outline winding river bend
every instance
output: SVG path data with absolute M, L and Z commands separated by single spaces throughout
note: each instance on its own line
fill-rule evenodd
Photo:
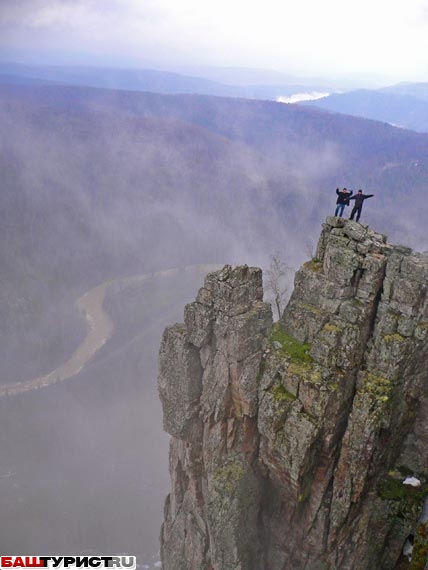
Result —
M 67 361 L 49 373 L 30 380 L 0 386 L 0 397 L 13 396 L 48 386 L 69 379 L 78 374 L 96 353 L 112 336 L 114 329 L 114 325 L 110 317 L 103 308 L 104 302 L 107 292 L 119 293 L 132 285 L 137 285 L 146 281 L 158 278 L 166 278 L 179 275 L 181 272 L 204 271 L 208 272 L 219 268 L 219 265 L 209 264 L 187 266 L 183 268 L 174 268 L 146 274 L 107 281 L 91 289 L 79 298 L 76 303 L 78 311 L 85 316 L 87 325 L 87 334 L 81 343 Z

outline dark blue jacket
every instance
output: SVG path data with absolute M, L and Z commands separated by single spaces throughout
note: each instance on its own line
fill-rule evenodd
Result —
M 336 193 L 338 196 L 336 203 L 337 204 L 342 204 L 349 205 L 349 199 L 353 192 L 352 190 L 351 190 L 347 192 L 341 191 L 337 188 Z
M 355 206 L 358 207 L 362 206 L 363 203 L 365 199 L 369 198 L 374 196 L 375 195 L 371 195 L 359 194 L 357 192 L 357 194 L 350 198 L 350 200 L 355 200 Z

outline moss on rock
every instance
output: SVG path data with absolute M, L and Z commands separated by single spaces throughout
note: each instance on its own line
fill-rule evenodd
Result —
M 323 331 L 334 333 L 343 331 L 342 330 L 342 328 L 335 324 L 331 323 L 327 323 L 323 328 Z
M 381 499 L 386 500 L 402 501 L 403 499 L 409 502 L 418 502 L 423 501 L 428 494 L 428 485 L 422 485 L 419 487 L 415 487 L 411 485 L 404 484 L 402 480 L 389 475 L 380 481 L 378 487 L 378 493 Z
M 386 403 L 391 396 L 393 386 L 393 382 L 389 379 L 385 377 L 380 375 L 376 375 L 372 373 L 367 373 L 364 379 L 362 389 L 363 392 L 372 395 L 378 403 Z
M 417 528 L 414 540 L 414 544 L 412 554 L 412 559 L 409 566 L 409 570 L 424 570 L 428 561 L 428 528 L 427 523 L 420 523 Z
M 292 363 L 309 363 L 313 361 L 309 353 L 311 346 L 309 343 L 301 343 L 297 341 L 285 332 L 283 328 L 277 323 L 272 328 L 270 340 L 272 345 L 275 346 L 274 343 L 278 343 L 281 348 L 279 349 L 283 355 L 289 358 Z
M 214 475 L 215 482 L 219 484 L 222 489 L 228 494 L 233 494 L 241 482 L 245 472 L 244 468 L 241 462 L 237 461 L 231 461 L 231 460 L 216 471 Z
M 291 362 L 288 369 L 289 374 L 294 375 L 300 378 L 301 380 L 315 384 L 320 384 L 322 380 L 322 375 L 320 369 L 314 368 L 311 364 L 307 363 L 300 364 Z
M 397 333 L 392 333 L 394 334 L 385 335 L 384 338 L 385 342 L 389 344 L 393 342 L 398 343 L 396 342 L 400 343 L 404 342 L 406 339 L 401 334 Z
M 282 384 L 274 384 L 274 385 L 271 390 L 272 393 L 275 401 L 278 402 L 283 402 L 294 401 L 298 398 L 297 397 L 286 389 Z
M 313 259 L 307 262 L 303 265 L 304 268 L 317 273 L 322 273 L 323 271 L 323 264 L 321 260 L 314 258 Z
M 304 302 L 297 302 L 296 305 L 299 309 L 302 309 L 311 313 L 318 316 L 323 314 L 323 311 L 318 307 L 312 304 Z
M 377 488 L 378 496 L 383 500 L 397 502 L 396 517 L 411 522 L 418 518 L 422 509 L 424 501 L 428 495 L 428 485 L 424 483 L 417 487 L 403 483 L 403 477 L 398 477 L 396 472 L 391 472 L 379 481 Z

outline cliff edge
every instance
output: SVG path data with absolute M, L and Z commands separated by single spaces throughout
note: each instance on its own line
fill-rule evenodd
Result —
M 294 291 L 280 322 L 273 324 L 270 306 L 263 302 L 262 273 L 257 267 L 227 267 L 209 274 L 195 301 L 185 307 L 184 322 L 165 329 L 160 350 L 159 392 L 163 407 L 165 430 L 171 434 L 170 465 L 172 487 L 165 506 L 165 519 L 160 536 L 163 570 L 320 570 L 425 569 L 428 550 L 425 501 L 428 491 L 428 337 L 428 254 L 414 253 L 408 248 L 387 243 L 387 238 L 356 222 L 330 217 L 323 226 L 315 257 L 296 273 Z

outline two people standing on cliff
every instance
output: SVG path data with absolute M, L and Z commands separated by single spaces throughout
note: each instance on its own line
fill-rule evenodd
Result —
M 336 216 L 342 217 L 343 215 L 344 208 L 349 205 L 349 200 L 353 192 L 350 189 L 349 191 L 345 188 L 342 189 L 344 190 L 340 190 L 337 187 L 336 192 L 336 193 L 338 197 L 336 202 L 336 206 L 335 215 Z
M 363 194 L 362 189 L 358 190 L 357 194 L 352 196 L 352 190 L 348 191 L 345 187 L 341 192 L 338 187 L 335 192 L 338 196 L 336 204 L 335 216 L 339 216 L 342 217 L 343 213 L 344 207 L 349 205 L 351 200 L 355 200 L 355 203 L 351 212 L 350 220 L 353 220 L 356 213 L 356 221 L 358 222 L 360 218 L 363 204 L 364 200 L 374 196 L 374 194 Z

